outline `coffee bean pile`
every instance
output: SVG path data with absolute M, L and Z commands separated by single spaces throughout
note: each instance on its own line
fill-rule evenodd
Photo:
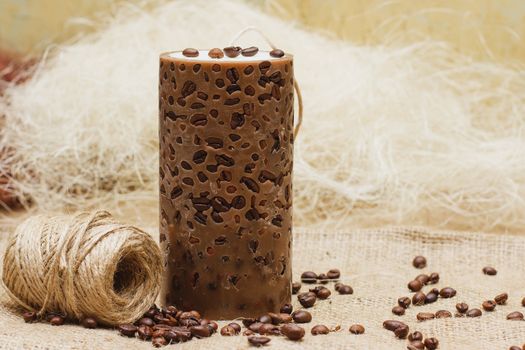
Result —
M 235 46 L 225 47 L 222 51 L 220 48 L 214 48 L 208 51 L 208 55 L 210 58 L 217 59 L 223 58 L 225 54 L 228 58 L 234 58 L 240 55 L 247 57 L 251 57 L 256 55 L 260 49 L 254 46 L 242 49 L 241 47 Z M 199 57 L 199 50 L 192 48 L 187 48 L 183 50 L 182 54 L 187 57 Z M 278 58 L 285 56 L 285 52 L 279 49 L 274 49 L 269 52 L 271 57 Z

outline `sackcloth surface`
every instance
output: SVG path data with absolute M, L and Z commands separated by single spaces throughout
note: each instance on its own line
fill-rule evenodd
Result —
M 341 269 L 343 282 L 354 287 L 354 295 L 339 295 L 333 289 L 333 283 L 327 285 L 333 292 L 328 300 L 319 300 L 310 310 L 314 320 L 305 326 L 307 334 L 301 342 L 293 342 L 275 335 L 266 349 L 406 349 L 407 341 L 396 339 L 392 333 L 382 328 L 382 322 L 387 319 L 398 319 L 408 324 L 411 330 L 419 330 L 426 336 L 436 336 L 440 341 L 440 349 L 507 349 L 511 346 L 525 344 L 525 321 L 508 321 L 505 316 L 512 311 L 525 311 L 520 302 L 525 295 L 525 268 L 523 261 L 525 238 L 518 236 L 436 231 L 407 227 L 345 232 L 309 232 L 302 230 L 294 233 L 293 258 L 294 280 L 298 280 L 301 272 L 307 270 L 322 272 L 335 267 Z M 11 306 L 3 289 L 0 295 L 0 349 L 153 349 L 151 343 L 119 336 L 116 330 L 108 329 L 87 330 L 77 325 L 54 327 L 43 323 L 25 324 L 19 314 Z M 398 297 L 410 295 L 406 284 L 421 272 L 439 272 L 441 277 L 439 284 L 425 287 L 424 291 L 437 287 L 451 286 L 457 290 L 456 298 L 440 299 L 435 303 L 418 307 L 411 306 L 403 317 L 394 316 L 391 311 Z M 456 302 L 466 302 L 472 307 L 480 308 L 483 301 L 491 298 L 502 292 L 510 293 L 507 305 L 497 307 L 495 312 L 484 312 L 482 317 L 474 319 L 464 318 L 437 319 L 420 323 L 416 319 L 416 313 L 424 311 L 450 310 L 454 314 Z M 169 346 L 178 349 L 250 349 L 246 336 L 224 337 L 216 334 L 209 338 Z M 310 336 L 310 329 L 316 324 L 324 324 L 330 327 L 341 326 L 341 330 L 324 336 Z M 416 254 L 427 256 L 428 267 L 419 271 L 410 264 Z M 354 323 L 363 324 L 367 331 L 362 335 L 353 335 L 347 329 Z M 496 276 L 484 276 L 480 270 L 487 265 L 493 266 L 499 271 Z M 1 235 L 0 248 L 5 248 L 5 235 Z M 294 309 L 301 307 L 293 296 Z M 309 287 L 303 284 L 302 292 Z

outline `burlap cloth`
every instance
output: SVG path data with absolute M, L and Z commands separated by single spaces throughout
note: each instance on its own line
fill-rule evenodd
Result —
M 524 262 L 525 238 L 516 236 L 445 232 L 433 232 L 423 229 L 393 228 L 376 230 L 336 233 L 296 232 L 294 240 L 294 272 L 295 280 L 303 270 L 325 271 L 333 266 L 341 269 L 344 282 L 351 284 L 356 292 L 352 295 L 341 296 L 334 292 L 330 300 L 320 301 L 311 309 L 314 319 L 307 327 L 307 335 L 303 341 L 294 343 L 281 337 L 273 337 L 269 347 L 276 349 L 406 349 L 406 341 L 396 339 L 392 333 L 381 328 L 384 319 L 401 319 L 414 330 L 419 330 L 429 336 L 436 336 L 440 341 L 440 349 L 508 349 L 510 345 L 525 344 L 525 321 L 506 321 L 505 316 L 512 311 L 525 311 L 520 302 L 525 295 L 525 267 Z M 120 337 L 115 330 L 88 330 L 72 325 L 53 327 L 47 324 L 26 324 L 8 305 L 5 294 L 0 294 L 0 349 L 152 349 L 151 343 Z M 440 299 L 436 303 L 420 307 L 410 307 L 405 316 L 397 317 L 390 312 L 398 297 L 408 295 L 406 283 L 421 272 L 410 265 L 415 254 L 426 255 L 429 263 L 424 272 L 439 272 L 442 277 L 438 287 L 451 286 L 458 290 L 457 297 L 448 300 Z M 496 311 L 488 313 L 477 319 L 458 318 L 440 319 L 420 323 L 414 318 L 418 312 L 445 309 L 453 312 L 456 302 L 466 302 L 473 307 L 479 307 L 484 300 L 492 298 L 500 292 L 509 292 L 509 303 L 505 306 L 498 306 Z M 226 337 L 215 335 L 210 338 L 173 346 L 178 349 L 249 349 L 246 336 Z M 313 337 L 309 333 L 310 327 L 319 323 L 332 326 L 341 325 L 342 331 L 330 335 Z M 354 323 L 364 324 L 367 333 L 358 336 L 348 333 L 348 327 Z M 482 275 L 481 269 L 486 265 L 492 265 L 499 271 L 496 277 Z M 294 296 L 294 307 L 298 305 Z

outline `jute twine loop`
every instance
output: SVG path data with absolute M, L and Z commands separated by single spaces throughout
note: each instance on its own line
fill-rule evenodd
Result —
M 159 292 L 163 267 L 161 252 L 156 242 L 146 233 L 135 227 L 117 223 L 107 211 L 98 211 L 93 213 L 81 213 L 75 216 L 33 216 L 20 224 L 10 238 L 4 257 L 2 280 L 10 297 L 19 305 L 29 310 L 36 311 L 41 316 L 46 312 L 61 312 L 71 319 L 81 319 L 85 317 L 95 317 L 100 323 L 111 325 L 136 321 L 154 302 Z
M 296 78 L 294 76 L 294 89 L 297 96 L 298 106 L 298 119 L 294 131 L 294 139 L 298 136 L 303 119 L 303 104 L 301 91 L 299 85 Z M 258 28 L 254 26 L 248 26 L 242 30 L 234 37 L 230 43 L 230 46 L 234 46 L 234 43 L 242 36 L 247 32 L 252 31 L 258 33 L 266 42 L 273 50 L 277 48 L 267 36 Z

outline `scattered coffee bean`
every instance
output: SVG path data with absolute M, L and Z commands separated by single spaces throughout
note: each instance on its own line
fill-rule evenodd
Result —
M 251 57 L 257 54 L 259 50 L 257 47 L 251 46 L 253 47 L 247 47 L 249 48 L 242 49 L 241 54 L 246 57 Z
M 456 308 L 459 313 L 463 314 L 467 312 L 469 308 L 468 304 L 464 303 L 458 303 L 457 305 L 456 303 Z
M 405 314 L 405 308 L 404 308 L 400 306 L 394 306 L 392 309 L 392 313 L 398 316 L 401 316 Z
M 168 344 L 167 340 L 163 337 L 154 337 L 152 340 L 152 344 L 153 346 L 159 348 L 157 347 L 162 347 L 168 345 Z
M 49 321 L 51 325 L 55 326 L 59 326 L 64 324 L 65 319 L 63 317 L 59 316 L 53 316 Z
M 400 321 L 394 320 L 387 320 L 383 322 L 383 327 L 388 330 L 390 331 L 394 331 L 398 328 L 405 325 L 406 327 L 406 324 Z
M 129 337 L 134 337 L 138 329 L 135 325 L 131 324 L 122 324 L 118 326 L 118 329 L 121 335 Z
M 147 340 L 151 339 L 152 335 L 153 335 L 153 331 L 151 327 L 144 325 L 140 325 L 138 328 L 137 333 L 138 331 L 138 338 L 142 340 Z
M 289 323 L 293 321 L 293 319 L 291 315 L 286 313 L 282 313 L 280 314 L 281 322 L 282 323 Z
M 281 333 L 285 335 L 288 339 L 295 341 L 299 340 L 303 338 L 305 334 L 305 329 L 295 324 L 286 324 L 281 327 Z
M 525 298 L 523 298 L 521 302 L 521 304 L 524 308 L 525 306 Z
M 427 263 L 427 261 L 425 257 L 421 256 L 416 256 L 413 260 L 413 266 L 416 268 L 421 269 L 426 267 Z
M 270 56 L 278 58 L 283 57 L 285 53 L 283 53 L 285 52 L 279 49 L 274 49 L 270 51 Z
M 301 283 L 299 282 L 293 282 L 292 285 L 292 294 L 297 294 L 301 288 Z
M 330 281 L 328 281 L 328 276 L 326 274 L 322 273 L 317 276 L 318 281 L 317 282 L 321 284 L 326 284 Z
M 426 296 L 423 292 L 418 292 L 414 294 L 412 298 L 412 304 L 416 306 L 420 306 L 425 304 Z
M 81 323 L 84 328 L 93 329 L 97 328 L 98 324 L 96 320 L 94 318 L 88 317 L 86 318 L 84 318 Z
M 343 284 L 339 282 L 337 282 L 334 284 L 334 288 L 337 292 L 339 289 Z
M 341 270 L 333 268 L 335 269 L 330 269 L 327 273 L 327 277 L 330 279 L 335 280 L 340 278 L 340 271 Z
M 212 48 L 208 53 L 208 55 L 210 58 L 219 59 L 224 57 L 224 55 L 223 51 L 219 48 Z
M 398 300 L 398 305 L 406 309 L 410 306 L 411 302 L 411 299 L 407 297 L 400 297 Z
M 446 310 L 440 310 L 436 312 L 435 315 L 436 318 L 450 318 L 452 317 L 452 313 Z
M 230 323 L 227 325 L 231 327 L 234 329 L 237 334 L 240 333 L 241 329 L 241 327 L 238 323 L 234 322 Z
M 450 287 L 446 287 L 440 290 L 439 295 L 443 298 L 451 298 L 455 296 L 456 294 L 456 290 Z
M 401 339 L 405 339 L 407 336 L 409 332 L 409 327 L 405 324 L 402 325 L 394 330 L 394 333 L 397 338 Z
M 282 323 L 283 323 L 283 321 L 281 315 L 282 314 L 274 313 L 270 313 L 268 314 L 271 318 L 271 323 L 274 325 L 278 325 Z M 286 313 L 285 315 L 287 315 Z
M 34 322 L 37 318 L 37 316 L 35 312 L 27 311 L 22 314 L 23 318 L 26 323 L 30 323 Z
M 308 308 L 312 307 L 315 303 L 317 298 L 316 294 L 312 292 L 307 292 L 305 293 L 299 294 L 298 297 L 299 302 L 303 307 Z
M 353 294 L 353 288 L 350 286 L 349 285 L 341 284 L 337 290 L 340 295 L 348 295 Z
M 424 341 L 424 343 L 427 349 L 430 350 L 434 350 L 438 348 L 439 344 L 439 343 L 438 339 L 431 337 L 433 338 L 426 338 Z
M 425 346 L 423 342 L 421 341 L 413 341 L 415 342 L 411 342 L 408 346 L 407 344 L 407 349 L 410 350 L 424 350 L 425 348 Z
M 263 323 L 258 322 L 254 322 L 256 323 L 250 324 L 248 328 L 252 331 L 256 333 L 259 333 L 260 329 L 263 325 Z
M 259 334 L 264 335 L 281 335 L 281 333 L 280 329 L 276 325 L 270 324 L 263 324 L 259 329 Z
M 503 305 L 507 302 L 508 298 L 508 294 L 506 293 L 502 293 L 498 295 L 493 300 L 499 305 Z
M 507 320 L 523 320 L 524 318 L 524 317 L 523 313 L 516 311 L 517 312 L 513 312 L 507 315 Z
M 285 304 L 280 308 L 280 312 L 282 313 L 291 314 L 293 310 L 293 306 L 290 304 Z
M 193 48 L 187 48 L 183 50 L 183 55 L 187 57 L 197 57 L 199 55 L 199 51 Z
M 190 331 L 193 336 L 199 338 L 203 338 L 210 337 L 212 332 L 211 332 L 210 328 L 206 326 L 198 325 L 199 326 L 194 326 L 190 327 Z
M 270 338 L 261 336 L 251 336 L 247 338 L 250 345 L 258 347 L 263 346 L 270 342 L 271 340 Z
M 251 324 L 255 323 L 257 320 L 253 318 L 242 318 L 241 322 L 242 322 L 244 326 L 248 328 Z
M 255 334 L 255 332 L 251 331 L 252 330 L 248 329 L 244 331 L 243 334 L 245 336 L 250 336 Z
M 315 325 L 311 330 L 311 334 L 315 336 L 316 335 L 324 335 L 329 334 L 330 331 L 328 327 L 324 325 Z
M 429 284 L 435 284 L 439 282 L 440 278 L 439 274 L 434 272 L 429 275 Z
M 480 317 L 482 314 L 481 310 L 476 308 L 472 309 L 471 309 L 466 312 L 466 316 L 469 317 Z
M 362 325 L 358 324 L 353 324 L 355 325 L 351 325 L 349 329 L 350 333 L 358 335 L 363 334 L 365 333 L 365 329 Z
M 482 303 L 483 310 L 484 309 L 486 311 L 493 311 L 497 305 L 495 301 L 489 300 L 487 300 Z
M 435 318 L 435 314 L 434 313 L 426 312 L 421 312 L 416 315 L 418 316 L 416 316 L 419 321 L 425 321 L 430 320 Z
M 223 336 L 233 336 L 237 334 L 236 330 L 232 327 L 228 325 L 225 326 L 220 329 L 220 334 Z
M 144 317 L 140 319 L 139 320 L 137 323 L 139 325 L 145 325 L 151 327 L 155 325 L 155 323 L 151 318 L 147 317 Z
M 423 286 L 423 282 L 422 284 L 419 280 L 414 280 L 408 283 L 408 285 L 409 290 L 410 290 L 413 292 L 417 292 L 421 290 Z
M 259 317 L 258 321 L 262 323 L 272 323 L 272 319 L 270 315 L 266 314 L 267 315 L 263 315 Z
M 437 293 L 429 292 L 425 297 L 425 304 L 428 304 L 436 302 L 438 298 L 438 294 Z
M 324 300 L 328 298 L 331 294 L 330 290 L 328 288 L 321 286 L 320 286 L 313 289 L 310 289 L 310 292 L 312 292 L 316 294 L 317 298 Z
M 421 274 L 419 275 L 414 279 L 419 281 L 424 285 L 428 284 L 429 280 L 429 276 L 425 274 Z
M 301 281 L 304 283 L 315 283 L 317 279 L 317 274 L 314 272 L 310 271 L 306 271 L 301 274 Z
M 493 276 L 497 274 L 497 270 L 492 267 L 488 266 L 487 266 L 482 269 L 482 270 L 485 275 Z
M 423 336 L 421 332 L 417 331 L 414 331 L 414 332 L 408 335 L 408 340 L 412 342 L 417 341 L 421 341 L 423 340 Z
M 293 320 L 297 323 L 307 323 L 311 322 L 312 318 L 312 316 L 308 311 L 302 310 L 297 310 L 299 311 L 295 311 L 292 315 Z
M 511 350 L 522 350 L 522 348 L 518 346 L 512 346 L 508 349 Z

